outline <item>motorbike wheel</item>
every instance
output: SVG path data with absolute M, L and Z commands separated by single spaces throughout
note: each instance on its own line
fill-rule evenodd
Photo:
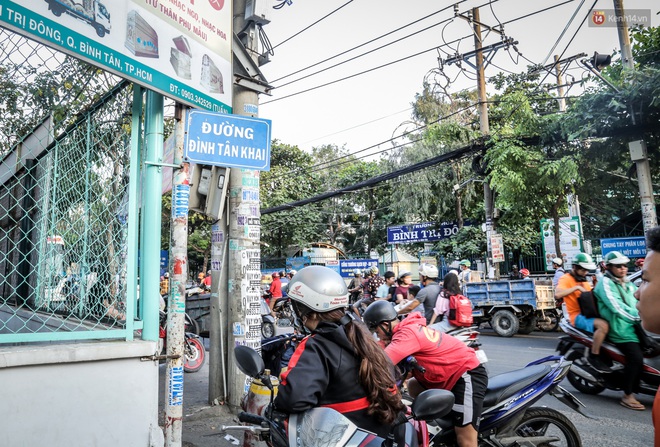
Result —
M 273 324 L 269 322 L 262 322 L 261 328 L 262 336 L 265 338 L 269 338 L 274 336 L 275 334 L 275 328 Z
M 582 447 L 580 435 L 573 423 L 565 416 L 561 413 L 553 409 L 537 407 L 532 407 L 526 411 L 519 425 L 513 430 L 518 436 L 527 437 L 543 436 L 556 437 L 558 441 L 554 442 L 539 444 L 539 446 L 556 445 L 560 445 L 570 447 Z
M 506 310 L 501 310 L 496 312 L 493 316 L 491 321 L 491 325 L 496 333 L 500 336 L 505 337 L 511 337 L 517 333 L 519 329 L 519 321 L 517 317 L 510 311 Z
M 527 335 L 533 332 L 536 328 L 537 324 L 537 320 L 535 316 L 531 316 L 524 320 L 523 322 L 524 323 L 519 326 L 518 333 L 520 334 Z
M 567 374 L 567 378 L 571 384 L 579 391 L 585 394 L 596 395 L 605 390 L 605 386 L 591 382 L 584 378 L 569 370 Z M 583 358 L 583 354 L 581 351 L 573 350 L 565 357 L 571 361 L 576 362 Z
M 184 372 L 193 373 L 199 371 L 205 363 L 206 352 L 204 347 L 199 338 L 190 338 L 185 340 L 184 353 Z
M 549 311 L 544 313 L 545 318 L 538 321 L 538 327 L 541 331 L 546 332 L 553 332 L 557 330 L 559 325 L 560 319 L 561 319 L 555 311 L 551 312 Z

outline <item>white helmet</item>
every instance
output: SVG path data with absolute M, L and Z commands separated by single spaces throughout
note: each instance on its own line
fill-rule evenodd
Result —
M 552 259 L 552 263 L 558 265 L 558 266 L 562 266 L 563 264 L 563 260 L 561 258 L 557 257 Z
M 310 266 L 303 269 L 292 277 L 288 285 L 287 292 L 288 296 L 291 300 L 301 304 L 313 311 L 318 312 L 326 312 L 345 307 L 349 304 L 348 294 L 348 289 L 342 277 L 335 271 L 327 267 L 321 266 Z
M 419 269 L 419 274 L 426 277 L 434 279 L 438 278 L 439 274 L 437 267 L 431 264 L 422 264 Z

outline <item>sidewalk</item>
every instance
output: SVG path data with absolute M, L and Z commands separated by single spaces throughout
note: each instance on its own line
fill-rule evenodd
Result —
M 201 370 L 195 373 L 184 373 L 183 425 L 182 442 L 182 447 L 233 447 L 243 444 L 243 434 L 235 431 L 230 434 L 207 436 L 219 432 L 221 425 L 238 425 L 237 417 L 231 413 L 228 406 L 224 405 L 212 406 L 208 404 L 208 340 L 204 340 L 207 350 L 207 359 Z M 166 368 L 164 364 L 159 366 L 159 425 L 164 428 L 164 409 Z

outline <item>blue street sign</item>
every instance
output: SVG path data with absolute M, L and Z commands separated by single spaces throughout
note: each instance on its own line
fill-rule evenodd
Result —
M 263 171 L 270 170 L 271 120 L 194 110 L 188 113 L 184 146 L 184 161 L 205 165 L 242 168 Z
M 643 237 L 630 237 L 628 238 L 619 238 L 601 239 L 601 249 L 603 257 L 612 251 L 618 251 L 625 256 L 632 258 L 644 258 L 647 252 L 645 238 Z
M 387 227 L 387 240 L 388 244 L 401 244 L 421 242 L 429 242 L 441 240 L 455 235 L 458 231 L 458 224 L 454 222 L 444 222 L 440 223 L 430 222 L 416 224 L 402 225 Z M 463 226 L 471 226 L 470 222 L 466 221 Z

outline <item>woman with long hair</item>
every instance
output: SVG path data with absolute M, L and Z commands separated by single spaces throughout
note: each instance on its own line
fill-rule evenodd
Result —
M 434 314 L 430 321 L 429 326 L 433 325 L 433 328 L 441 331 L 446 332 L 454 328 L 449 322 L 449 301 L 451 296 L 454 296 L 462 293 L 458 275 L 452 271 L 444 275 L 442 288 L 435 305 L 434 310 Z
M 295 413 L 319 406 L 332 408 L 340 412 L 359 427 L 372 432 L 384 438 L 390 433 L 393 421 L 404 408 L 394 377 L 394 367 L 385 353 L 363 324 L 345 312 L 348 305 L 348 290 L 343 279 L 337 272 L 323 266 L 309 266 L 299 271 L 289 282 L 288 293 L 294 310 L 303 330 L 312 333 L 299 344 L 291 359 L 288 370 L 283 373 L 280 386 L 274 404 L 276 410 L 286 413 Z

